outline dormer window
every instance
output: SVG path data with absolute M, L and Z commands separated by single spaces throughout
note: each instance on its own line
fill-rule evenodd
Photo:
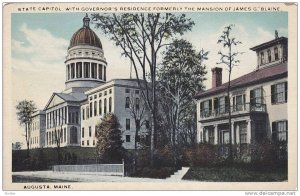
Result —
M 271 51 L 269 49 L 267 53 L 268 55 L 268 62 L 271 62 Z
M 279 60 L 278 52 L 278 48 L 276 46 L 274 49 L 275 59 L 275 61 Z

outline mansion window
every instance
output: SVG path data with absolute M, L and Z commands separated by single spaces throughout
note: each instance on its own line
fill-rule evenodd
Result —
M 267 53 L 268 55 L 268 62 L 271 62 L 272 58 L 271 57 L 271 51 L 269 49 Z
M 130 89 L 125 89 L 125 93 L 130 93 Z
M 250 91 L 250 110 L 253 111 L 261 111 L 262 107 L 263 99 L 262 91 L 263 92 L 261 87 L 259 88 L 257 88 Z
M 130 119 L 126 119 L 126 130 L 130 130 Z
M 287 102 L 287 82 L 283 82 L 285 83 L 274 84 L 276 85 L 271 85 L 271 100 L 272 104 Z
M 264 64 L 264 53 L 262 51 L 260 55 L 261 57 L 261 64 Z
M 239 129 L 240 137 L 240 144 L 246 144 L 247 142 L 247 125 L 246 123 L 242 123 L 238 125 Z
M 223 114 L 228 112 L 228 110 L 229 100 L 227 96 L 221 96 L 223 97 L 218 97 L 214 98 L 214 110 L 216 114 Z
M 209 127 L 205 127 L 203 131 L 204 131 L 204 139 L 203 139 L 204 141 L 209 143 L 210 144 L 214 144 L 214 138 L 215 140 L 214 135 L 214 127 L 210 126 Z M 205 137 L 207 136 L 208 138 Z
M 130 98 L 128 97 L 126 97 L 125 102 L 125 108 L 129 108 L 130 102 Z
M 93 136 L 92 135 L 92 130 L 90 125 L 89 130 L 89 137 Z
M 84 128 L 82 128 L 82 138 L 84 138 Z
M 136 103 L 136 110 L 138 111 L 140 107 L 139 108 L 140 102 L 139 98 L 136 98 L 135 105 Z
M 130 142 L 130 135 L 126 135 L 126 142 Z
M 279 60 L 278 49 L 276 46 L 274 49 L 275 61 L 278 60 Z
M 238 95 L 234 97 L 233 98 L 233 103 L 234 111 L 243 111 L 245 108 L 245 94 L 241 95 Z
M 288 121 L 287 120 L 284 120 L 280 121 L 272 122 L 272 135 L 273 141 L 287 141 L 288 123 Z
M 200 103 L 200 113 L 201 117 L 209 117 L 211 115 L 212 107 L 212 100 L 207 100 Z

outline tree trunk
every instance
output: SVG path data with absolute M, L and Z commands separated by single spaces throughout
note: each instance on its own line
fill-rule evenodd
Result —
M 230 162 L 233 161 L 232 145 L 232 134 L 231 123 L 232 125 L 231 118 L 231 109 L 230 90 L 231 74 L 231 70 L 229 70 L 229 79 L 227 91 L 228 100 L 229 100 L 228 102 L 229 106 L 228 104 L 229 110 L 229 118 L 228 116 L 229 120 L 229 160 Z

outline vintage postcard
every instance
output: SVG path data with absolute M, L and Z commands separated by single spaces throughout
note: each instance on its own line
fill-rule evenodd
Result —
M 3 6 L 3 191 L 24 190 L 229 190 L 258 190 L 297 191 L 298 156 L 297 144 L 297 3 L 8 3 Z

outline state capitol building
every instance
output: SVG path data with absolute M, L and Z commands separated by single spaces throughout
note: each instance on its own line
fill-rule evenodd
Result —
M 34 115 L 31 130 L 30 148 L 52 147 L 56 147 L 56 131 L 59 132 L 60 147 L 70 146 L 95 147 L 97 141 L 95 133 L 96 126 L 104 115 L 108 113 L 114 113 L 118 118 L 122 134 L 123 146 L 127 149 L 133 149 L 135 141 L 135 124 L 134 119 L 131 114 L 130 104 L 134 104 L 136 108 L 141 104 L 140 95 L 140 89 L 136 79 L 115 79 L 108 81 L 106 79 L 107 64 L 101 42 L 99 38 L 93 30 L 89 27 L 90 19 L 87 15 L 83 18 L 83 26 L 76 32 L 72 36 L 67 52 L 65 63 L 66 72 L 65 91 L 58 93 L 54 92 L 43 110 L 37 111 Z M 149 121 L 146 120 L 140 131 L 142 137 L 146 137 L 147 130 L 149 129 Z

